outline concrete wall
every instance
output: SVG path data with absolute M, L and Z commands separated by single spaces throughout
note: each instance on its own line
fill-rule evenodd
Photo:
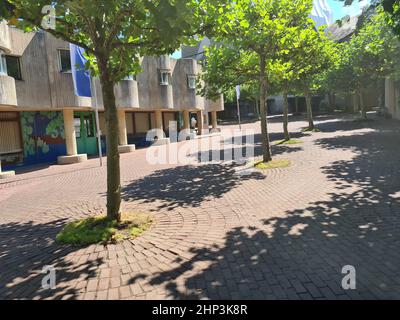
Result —
M 0 49 L 6 52 L 7 54 L 11 49 L 11 47 L 9 33 L 9 29 L 5 21 L 0 21 Z
M 389 113 L 393 118 L 400 119 L 400 87 L 399 83 L 389 79 L 386 79 L 385 84 L 385 105 L 388 110 Z
M 6 108 L 9 107 L 13 107 L 17 105 L 17 100 L 15 82 L 14 78 L 4 75 L 0 75 L 0 105 L 2 105 Z

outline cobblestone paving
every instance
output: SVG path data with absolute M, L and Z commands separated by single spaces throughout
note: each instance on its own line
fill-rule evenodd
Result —
M 368 123 L 355 122 L 347 117 L 320 117 L 318 121 L 319 133 L 302 134 L 300 130 L 306 123 L 297 117 L 289 124 L 293 135 L 303 140 L 303 144 L 272 147 L 276 158 L 291 159 L 292 167 L 240 175 L 235 165 L 202 163 L 191 165 L 150 165 L 146 160 L 146 148 L 121 157 L 124 209 L 152 213 L 156 221 L 149 231 L 135 240 L 107 246 L 95 245 L 84 247 L 60 246 L 54 242 L 55 234 L 71 219 L 98 214 L 105 211 L 105 168 L 98 168 L 98 160 L 93 159 L 83 164 L 64 167 L 54 166 L 20 174 L 11 179 L 0 181 L 0 299 L 28 298 L 43 299 L 197 299 L 400 299 L 400 121 L 378 119 Z M 46 265 L 54 265 L 57 271 L 57 289 L 41 290 L 42 269 Z M 344 265 L 353 265 L 357 271 L 357 290 L 343 290 L 341 286 Z M 270 125 L 272 140 L 281 139 L 281 119 L 272 119 Z M 259 134 L 259 123 L 243 125 L 245 129 L 254 128 Z M 257 135 L 256 153 L 261 153 Z

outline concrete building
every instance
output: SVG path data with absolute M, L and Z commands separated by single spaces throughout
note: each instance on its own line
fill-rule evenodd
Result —
M 66 163 L 84 161 L 89 156 L 97 154 L 95 117 L 93 111 L 97 101 L 100 113 L 100 128 L 102 132 L 102 148 L 106 148 L 105 139 L 106 134 L 100 83 L 95 78 L 97 99 L 74 96 L 69 48 L 69 44 L 43 32 L 25 33 L 2 22 L 0 26 L 0 151 L 1 163 L 5 168 L 23 164 L 26 165 L 47 162 L 57 162 Z M 217 112 L 223 110 L 223 97 L 215 101 L 209 101 L 196 94 L 196 75 L 202 72 L 201 65 L 194 59 L 173 59 L 168 56 L 160 57 L 143 57 L 142 62 L 142 73 L 127 78 L 115 87 L 120 128 L 119 132 L 120 152 L 128 152 L 134 149 L 133 144 L 138 147 L 148 145 L 145 136 L 148 130 L 156 128 L 163 130 L 168 138 L 170 120 L 178 121 L 178 129 L 190 129 L 190 117 L 196 117 L 200 125 L 197 132 L 201 134 L 209 129 L 209 115 L 212 119 L 212 126 L 216 130 L 217 122 Z

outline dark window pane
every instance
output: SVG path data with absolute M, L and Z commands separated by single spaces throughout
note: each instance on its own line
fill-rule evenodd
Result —
M 81 121 L 80 117 L 75 117 L 74 120 L 74 125 L 76 136 L 76 138 L 80 138 L 81 136 Z
M 17 80 L 22 80 L 20 64 L 20 60 L 19 57 L 11 56 L 6 56 L 7 72 L 10 77 L 12 77 Z
M 60 60 L 60 64 L 61 72 L 69 72 L 71 71 L 71 67 L 70 52 L 69 50 L 59 50 Z
M 0 74 L 4 74 L 7 75 L 6 59 L 5 55 L 4 55 L 2 50 L 0 50 Z

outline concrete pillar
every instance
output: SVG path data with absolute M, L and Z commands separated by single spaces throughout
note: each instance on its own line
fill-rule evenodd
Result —
M 163 125 L 162 112 L 159 110 L 157 110 L 154 112 L 155 116 L 155 127 L 156 129 L 165 130 L 163 129 Z
M 217 121 L 218 123 L 217 118 L 217 113 L 216 111 L 212 111 L 212 128 L 213 130 L 217 129 L 218 124 Z
M 119 153 L 129 153 L 135 151 L 135 145 L 128 145 L 127 129 L 126 122 L 126 114 L 125 110 L 121 109 L 118 109 L 117 112 L 118 119 L 119 144 L 118 149 Z
M 204 131 L 203 129 L 204 127 L 204 120 L 203 111 L 198 111 L 197 114 L 197 118 L 198 134 L 201 135 L 202 135 Z
M 158 130 L 164 131 L 163 124 L 162 112 L 161 110 L 157 110 L 154 112 L 155 116 L 155 129 L 160 129 Z M 163 145 L 168 144 L 170 143 L 170 139 L 165 137 L 164 133 L 162 136 L 163 137 L 157 137 L 159 138 L 155 141 L 154 145 Z
M 183 126 L 182 130 L 179 135 L 179 141 L 183 141 L 190 140 L 195 138 L 195 133 L 192 133 L 191 129 L 190 112 L 185 110 L 184 112 L 183 110 Z
M 127 139 L 127 134 L 126 121 L 125 110 L 119 109 L 117 111 L 118 116 L 119 132 L 119 145 L 126 145 L 128 144 Z
M 67 156 L 72 156 L 77 155 L 77 149 L 76 134 L 74 124 L 74 117 L 73 110 L 65 110 L 67 109 L 63 110 L 64 126 L 65 137 L 66 143 Z
M 190 116 L 189 111 L 183 111 L 183 117 L 184 125 L 183 129 L 190 129 Z
M 74 114 L 73 110 L 65 109 L 63 111 L 64 125 L 64 129 L 66 144 L 67 156 L 58 157 L 58 164 L 71 164 L 76 163 L 83 162 L 87 160 L 87 155 L 85 154 L 78 155 L 77 149 L 76 134 L 74 124 Z
M 206 110 L 204 113 L 203 111 L 203 134 L 208 134 L 209 132 L 209 114 Z

